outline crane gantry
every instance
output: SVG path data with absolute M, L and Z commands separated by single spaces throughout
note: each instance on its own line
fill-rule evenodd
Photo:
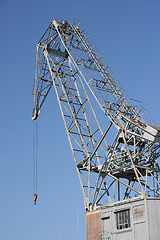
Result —
M 96 209 L 99 205 L 122 200 L 136 196 L 139 196 L 143 198 L 153 196 L 160 196 L 159 164 L 158 159 L 160 156 L 160 128 L 155 126 L 154 123 L 141 106 L 128 97 L 123 88 L 113 74 L 109 66 L 105 64 L 103 59 L 80 23 L 72 22 L 63 20 L 59 22 L 54 18 L 37 45 L 36 56 L 36 63 L 34 85 L 34 98 L 32 118 L 34 121 L 39 116 L 40 110 L 51 88 L 54 88 L 56 94 L 72 153 L 83 194 L 85 210 L 88 211 Z

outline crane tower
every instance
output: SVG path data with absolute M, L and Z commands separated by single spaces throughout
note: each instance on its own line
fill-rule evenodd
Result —
M 160 156 L 160 127 L 155 126 L 154 122 L 139 103 L 130 99 L 112 72 L 109 66 L 105 62 L 83 27 L 80 23 L 63 20 L 59 22 L 54 18 L 37 45 L 35 74 L 34 85 L 34 98 L 32 118 L 34 121 L 39 116 L 40 110 L 51 88 L 54 88 L 56 94 L 69 142 L 72 152 L 84 199 L 84 205 L 86 213 L 95 211 L 105 205 L 132 199 L 137 197 L 141 199 L 158 198 L 160 194 L 159 164 L 158 159 Z

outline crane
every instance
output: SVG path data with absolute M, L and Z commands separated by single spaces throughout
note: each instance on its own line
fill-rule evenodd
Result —
M 47 96 L 52 88 L 54 88 L 71 149 L 75 165 L 83 195 L 85 211 L 92 211 L 105 204 L 139 196 L 143 198 L 154 196 L 160 196 L 159 162 L 160 152 L 160 127 L 155 126 L 154 122 L 143 107 L 136 101 L 130 98 L 114 75 L 108 64 L 105 64 L 105 62 L 80 22 L 65 20 L 59 21 L 54 18 L 37 44 L 34 85 L 33 96 L 34 94 L 32 119 L 36 120 L 44 103 Z

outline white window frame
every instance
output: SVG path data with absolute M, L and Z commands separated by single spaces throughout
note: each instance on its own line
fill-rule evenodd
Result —
M 131 227 L 131 222 L 130 209 L 126 209 L 124 210 L 123 208 L 123 210 L 115 212 L 116 218 L 116 229 L 119 230 L 126 229 Z

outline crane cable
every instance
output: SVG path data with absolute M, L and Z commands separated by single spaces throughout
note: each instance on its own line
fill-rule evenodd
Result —
M 36 205 L 37 197 L 37 171 L 38 155 L 38 120 L 35 120 L 33 124 L 33 193 L 34 205 Z

